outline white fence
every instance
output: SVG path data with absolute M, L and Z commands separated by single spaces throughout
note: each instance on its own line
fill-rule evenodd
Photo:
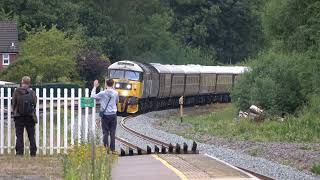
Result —
M 35 128 L 35 136 L 38 149 L 37 154 L 48 154 L 52 155 L 56 153 L 67 153 L 67 149 L 88 141 L 89 133 L 96 134 L 96 108 L 81 108 L 80 101 L 83 93 L 83 89 L 72 89 L 68 91 L 67 89 L 55 89 L 49 89 L 49 96 L 47 96 L 47 89 L 41 89 L 42 94 L 39 98 L 40 90 L 36 88 L 37 100 L 36 114 L 38 118 L 38 122 Z M 7 89 L 6 96 L 4 88 L 0 88 L 0 93 L 0 141 L 0 154 L 15 153 L 15 143 L 16 139 L 14 127 L 14 122 L 11 113 L 12 109 L 11 104 L 13 89 Z M 28 149 L 29 145 L 26 136 L 26 131 L 25 133 L 25 149 Z M 84 97 L 89 97 L 89 89 L 85 89 Z M 29 151 L 25 151 L 26 154 Z

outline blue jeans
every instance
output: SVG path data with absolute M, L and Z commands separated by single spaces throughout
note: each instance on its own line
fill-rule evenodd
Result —
M 117 124 L 117 115 L 115 114 L 113 115 L 104 115 L 101 121 L 101 123 L 103 134 L 103 142 L 105 147 L 110 147 L 110 148 L 113 152 L 115 149 L 115 136 Z M 109 142 L 109 134 L 110 136 L 110 145 Z

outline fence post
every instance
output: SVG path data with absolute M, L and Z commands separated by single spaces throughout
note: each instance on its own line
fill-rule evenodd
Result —
M 53 97 L 54 93 L 52 88 L 50 88 L 50 155 L 53 155 L 53 145 L 54 129 L 54 125 L 53 121 L 54 117 L 53 100 Z
M 96 121 L 96 100 L 94 100 L 94 107 L 92 109 L 92 125 L 91 123 L 92 129 L 92 134 L 95 141 L 96 131 L 95 127 Z
M 40 137 L 39 139 L 40 133 L 39 128 L 40 120 L 39 105 L 40 100 L 38 99 L 40 98 L 39 95 L 39 88 L 36 88 L 37 103 L 36 104 L 36 114 L 38 121 L 38 123 L 36 125 L 36 133 L 35 131 L 36 137 L 36 144 L 39 149 L 39 145 Z M 40 149 L 39 151 L 38 149 L 37 154 L 39 154 Z
M 73 147 L 74 143 L 74 120 L 75 116 L 74 109 L 75 111 L 74 105 L 75 107 L 75 91 L 72 87 L 71 92 L 71 144 Z
M 78 145 L 80 145 L 81 141 L 81 134 L 82 122 L 82 118 L 81 120 L 82 116 L 81 101 L 82 91 L 83 90 L 79 88 L 78 91 Z
M 8 147 L 7 151 L 10 155 L 11 151 L 11 136 L 12 138 L 11 129 L 11 88 L 8 88 L 8 93 L 7 95 L 8 99 L 7 103 L 8 101 L 7 106 L 8 104 L 7 113 L 7 129 L 8 127 L 7 136 L 8 134 L 7 141 Z
M 61 145 L 60 147 L 61 138 L 60 133 L 61 135 L 61 90 L 59 87 L 57 90 L 57 152 L 59 155 L 60 151 Z
M 1 114 L 0 117 L 1 115 L 0 122 L 1 120 L 0 124 L 1 128 L 0 126 L 0 139 L 1 137 L 0 144 L 0 154 L 4 154 L 4 88 L 1 88 L 1 97 L 0 97 L 1 99 L 0 104 L 1 112 L 0 112 Z
M 89 108 L 87 107 L 85 107 L 85 141 L 88 142 L 88 120 Z M 85 90 L 85 97 L 89 97 L 89 90 L 87 87 Z
M 43 153 L 45 156 L 46 152 L 46 132 L 47 134 L 46 129 L 47 129 L 46 126 L 47 115 L 46 112 L 46 102 L 47 104 L 46 100 L 47 102 L 46 98 L 47 100 L 46 95 L 46 90 L 44 87 L 43 92 Z
M 64 153 L 67 153 L 68 143 L 68 98 L 67 100 L 68 96 L 68 91 L 65 87 L 64 92 Z

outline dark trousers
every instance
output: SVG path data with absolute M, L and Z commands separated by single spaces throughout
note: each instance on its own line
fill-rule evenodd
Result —
M 114 115 L 104 115 L 101 121 L 102 128 L 103 134 L 103 142 L 105 147 L 110 147 L 110 148 L 113 152 L 115 149 L 115 136 L 117 124 L 117 116 L 116 114 Z M 109 134 L 110 136 L 110 145 L 109 142 Z
M 35 125 L 34 121 L 32 117 L 15 117 L 15 121 L 16 137 L 16 154 L 19 155 L 23 155 L 24 153 L 24 135 L 23 137 L 24 132 L 24 128 L 26 128 L 28 136 L 30 143 L 30 155 L 32 155 L 32 156 L 36 155 L 37 149 L 35 139 Z

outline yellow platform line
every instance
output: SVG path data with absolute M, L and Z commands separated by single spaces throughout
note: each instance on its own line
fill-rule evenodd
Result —
M 168 168 L 174 172 L 181 180 L 188 180 L 188 178 L 180 171 L 171 165 L 166 161 L 162 159 L 156 155 L 152 155 L 154 158 L 158 160 Z

